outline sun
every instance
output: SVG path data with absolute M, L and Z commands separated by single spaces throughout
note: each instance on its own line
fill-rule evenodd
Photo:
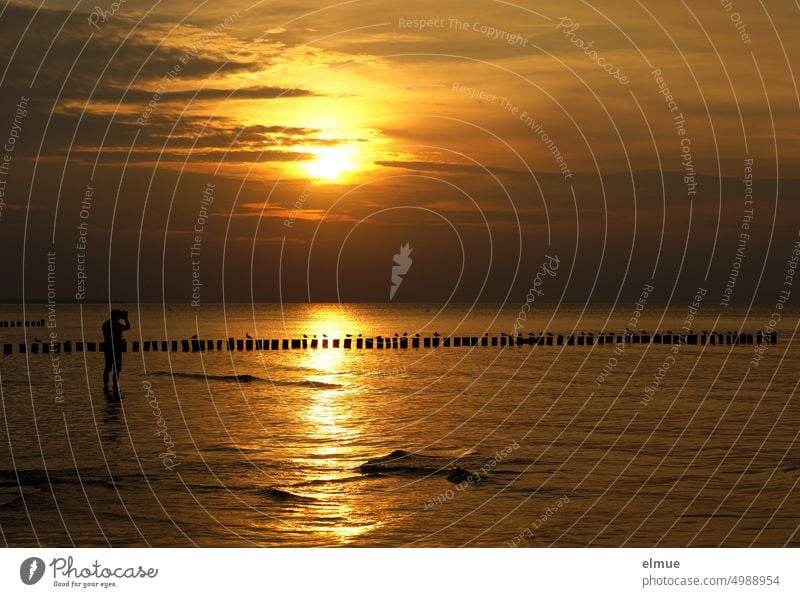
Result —
M 319 180 L 331 182 L 339 180 L 346 173 L 357 169 L 356 157 L 356 153 L 353 148 L 345 146 L 333 146 L 312 149 L 311 152 L 317 156 L 316 159 L 309 161 L 303 165 L 307 173 L 312 177 Z

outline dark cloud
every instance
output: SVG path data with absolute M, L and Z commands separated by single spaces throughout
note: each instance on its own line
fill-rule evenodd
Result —
M 379 160 L 374 163 L 386 167 L 417 171 L 444 172 L 455 172 L 470 173 L 484 175 L 488 173 L 505 173 L 526 174 L 520 170 L 490 165 L 463 164 L 431 161 L 426 162 L 420 161 L 401 161 Z

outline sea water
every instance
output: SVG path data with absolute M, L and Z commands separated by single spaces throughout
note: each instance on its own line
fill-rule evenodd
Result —
M 50 340 L 98 341 L 108 305 L 59 305 L 50 315 L 44 305 L 0 306 L 0 320 L 47 318 L 53 327 L 0 329 L 1 342 L 15 344 L 14 355 L 0 357 L 0 539 L 8 546 L 620 546 L 798 546 L 800 457 L 795 334 L 797 314 L 786 311 L 778 324 L 779 344 L 766 346 L 754 365 L 754 346 L 536 346 L 362 350 L 338 348 L 277 351 L 144 352 L 124 354 L 120 400 L 102 391 L 102 353 L 18 354 L 16 344 Z M 625 332 L 632 307 L 538 305 L 520 320 L 520 305 L 286 304 L 230 305 L 113 305 L 130 309 L 128 340 L 267 338 L 372 336 L 507 333 L 537 333 Z M 770 323 L 770 308 L 697 312 L 695 330 L 759 330 Z M 637 322 L 638 329 L 680 332 L 688 308 L 647 305 Z

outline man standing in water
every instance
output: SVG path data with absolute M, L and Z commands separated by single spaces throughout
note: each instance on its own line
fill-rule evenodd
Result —
M 103 374 L 104 391 L 108 391 L 109 373 L 113 371 L 113 387 L 114 393 L 119 393 L 119 388 L 118 381 L 122 366 L 122 360 L 123 342 L 122 333 L 130 329 L 130 325 L 127 311 L 121 311 L 117 309 L 113 309 L 110 313 L 110 319 L 103 323 L 102 328 L 104 344 L 105 366 Z M 122 319 L 125 323 L 120 323 Z

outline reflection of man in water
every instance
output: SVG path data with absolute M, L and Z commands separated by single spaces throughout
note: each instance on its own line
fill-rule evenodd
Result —
M 118 392 L 118 381 L 122 366 L 122 358 L 123 342 L 122 333 L 130 329 L 130 325 L 127 311 L 122 311 L 115 309 L 110 312 L 110 319 L 104 322 L 102 326 L 104 345 L 105 365 L 103 376 L 104 390 L 108 390 L 109 373 L 113 371 L 113 387 L 115 392 Z M 124 321 L 123 325 L 120 320 Z

